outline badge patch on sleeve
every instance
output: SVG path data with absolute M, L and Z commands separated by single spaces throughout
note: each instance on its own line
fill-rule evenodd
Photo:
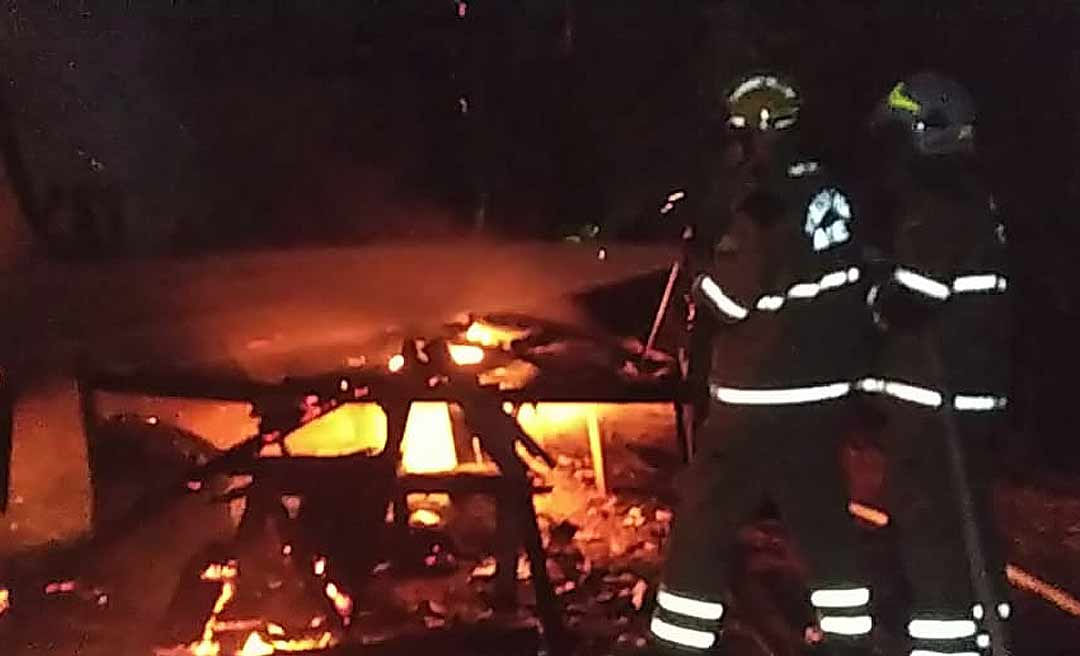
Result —
M 821 251 L 850 240 L 850 223 L 853 218 L 850 202 L 842 192 L 833 188 L 827 188 L 819 191 L 814 195 L 807 208 L 804 232 L 810 238 L 814 251 Z

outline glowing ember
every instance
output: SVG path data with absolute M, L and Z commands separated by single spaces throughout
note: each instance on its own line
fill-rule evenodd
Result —
M 190 650 L 193 656 L 219 656 L 220 652 L 220 644 L 217 642 L 212 640 L 212 633 L 210 640 L 204 639 L 190 646 Z
M 344 624 L 348 625 L 351 621 L 351 616 L 353 608 L 353 603 L 352 598 L 338 587 L 333 581 L 327 583 L 324 590 L 326 595 L 332 602 L 336 611 L 341 618 Z
M 264 641 L 258 632 L 251 632 L 245 642 L 242 648 L 237 652 L 237 656 L 268 656 L 274 653 L 275 649 L 272 645 Z
M 284 544 L 282 548 L 282 556 L 290 556 L 293 551 L 292 545 L 288 544 Z
M 326 571 L 327 562 L 325 557 L 318 557 L 314 562 L 313 569 L 315 576 L 321 576 L 325 575 Z
M 374 456 L 382 451 L 386 444 L 387 424 L 386 416 L 380 405 L 373 403 L 348 403 L 320 416 L 287 435 L 284 442 L 289 453 L 298 456 L 333 457 L 366 452 Z
M 410 526 L 431 527 L 437 526 L 442 522 L 442 517 L 437 513 L 431 510 L 425 508 L 421 508 L 411 513 L 409 520 Z
M 44 590 L 45 594 L 69 593 L 75 590 L 76 585 L 74 581 L 66 580 L 67 581 L 51 582 L 46 585 Z
M 285 631 L 284 628 L 277 624 L 272 622 L 268 622 L 266 626 L 267 635 L 280 637 L 285 635 Z
M 401 354 L 396 354 L 391 357 L 388 363 L 388 368 L 390 372 L 395 373 L 399 371 L 404 367 L 405 363 L 405 357 Z
M 275 650 L 283 652 L 300 652 L 325 649 L 333 645 L 333 640 L 332 636 L 329 632 L 325 632 L 317 639 L 308 638 L 304 639 L 291 639 L 273 640 L 271 643 Z
M 212 563 L 208 565 L 200 575 L 200 579 L 204 581 L 222 581 L 236 578 L 238 575 L 238 569 L 236 561 L 230 561 L 226 564 L 216 563 Z
M 465 338 L 468 342 L 484 346 L 497 346 L 506 350 L 513 341 L 526 337 L 530 332 L 526 329 L 517 329 L 495 326 L 479 321 L 473 321 L 465 332 Z
M 454 447 L 453 435 L 448 404 L 444 402 L 431 402 L 425 401 L 412 403 L 408 416 L 402 446 L 402 465 L 405 472 L 420 473 L 428 473 L 452 470 L 457 466 L 457 459 Z
M 0 617 L 4 614 L 9 610 L 11 606 L 10 597 L 10 593 L 8 589 L 4 588 L 0 588 Z
M 234 597 L 236 591 L 235 584 L 230 581 L 224 581 L 221 592 L 215 603 L 213 610 L 213 615 L 219 615 Z
M 483 349 L 477 346 L 466 344 L 449 344 L 449 350 L 450 354 L 455 363 L 459 365 L 473 365 L 478 364 L 484 360 L 484 353 Z
M 150 416 L 146 418 L 146 423 L 150 425 L 156 425 L 159 421 L 158 417 L 154 416 Z

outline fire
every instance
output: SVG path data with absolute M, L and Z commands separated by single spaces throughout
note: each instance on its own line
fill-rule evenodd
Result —
M 380 454 L 385 447 L 387 436 L 387 418 L 381 407 L 374 403 L 347 403 L 302 426 L 285 437 L 285 445 L 289 453 L 297 456 L 334 457 L 354 454 L 365 451 L 373 455 Z
M 9 610 L 11 606 L 10 597 L 10 593 L 8 589 L 4 588 L 0 588 L 0 616 L 2 616 Z
M 330 632 L 325 632 L 317 639 L 310 638 L 298 639 L 287 639 L 273 640 L 271 644 L 275 650 L 283 652 L 300 652 L 325 649 L 333 645 L 333 639 Z
M 451 421 L 448 403 L 424 401 L 412 403 L 408 414 L 402 448 L 402 465 L 405 472 L 420 473 L 442 472 L 454 469 L 458 465 L 454 444 Z
M 326 595 L 332 602 L 336 611 L 341 618 L 344 624 L 348 625 L 351 620 L 351 616 L 353 609 L 353 603 L 352 598 L 338 587 L 333 581 L 327 583 L 324 589 Z
M 448 346 L 451 357 L 456 364 L 464 366 L 478 364 L 484 360 L 484 352 L 481 347 L 470 344 L 450 344 Z
M 511 343 L 529 335 L 530 330 L 522 328 L 514 328 L 503 326 L 497 326 L 480 321 L 473 321 L 465 332 L 465 339 L 469 342 L 483 346 L 496 346 L 507 350 Z
M 225 581 L 222 585 L 222 589 L 215 603 L 213 610 L 213 615 L 219 615 L 235 596 L 236 588 L 234 583 L 230 581 Z
M 236 561 L 230 561 L 226 564 L 216 563 L 212 563 L 208 565 L 200 575 L 200 579 L 204 581 L 222 581 L 236 578 L 238 575 L 238 569 Z
M 269 656 L 275 652 L 274 646 L 264 641 L 258 632 L 253 631 L 248 636 L 241 649 L 237 652 L 237 656 Z
M 75 581 L 69 580 L 65 580 L 66 581 L 50 582 L 45 586 L 44 591 L 47 595 L 62 593 L 69 593 L 75 590 L 76 585 Z
M 420 508 L 411 513 L 409 520 L 409 524 L 413 526 L 431 527 L 439 525 L 442 521 L 442 517 L 434 511 L 424 508 Z

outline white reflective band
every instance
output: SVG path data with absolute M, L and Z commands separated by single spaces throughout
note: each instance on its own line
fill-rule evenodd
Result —
M 704 620 L 719 620 L 725 611 L 722 603 L 705 601 L 680 595 L 664 590 L 659 590 L 657 597 L 657 602 L 660 607 L 677 614 Z
M 982 620 L 984 616 L 984 609 L 982 605 L 978 603 L 973 605 L 972 614 L 975 620 Z
M 954 652 L 946 652 L 934 650 L 915 649 L 910 652 L 910 656 L 980 656 L 978 653 L 970 651 Z
M 989 647 L 991 643 L 991 639 L 989 635 L 985 633 L 981 633 L 976 636 L 976 645 L 981 649 L 985 649 Z
M 816 283 L 797 283 L 788 290 L 787 295 L 792 298 L 813 298 L 819 293 L 820 289 L 819 285 Z
M 998 605 L 997 609 L 998 615 L 1000 619 L 1008 619 L 1011 614 L 1011 607 L 1009 603 L 1003 602 Z
M 853 283 L 857 282 L 860 278 L 860 270 L 856 267 L 851 267 L 846 271 L 847 279 L 847 283 Z
M 656 636 L 671 643 L 702 650 L 712 647 L 716 640 L 716 636 L 710 632 L 686 628 L 669 623 L 658 617 L 653 617 L 650 626 L 651 632 Z
M 870 589 L 865 587 L 860 588 L 824 590 L 815 590 L 811 595 L 811 604 L 817 608 L 850 608 L 863 606 L 869 603 L 870 597 Z
M 778 130 L 785 129 L 796 123 L 796 119 L 792 117 L 788 117 L 777 119 L 774 123 L 774 128 Z
M 820 627 L 823 632 L 842 635 L 864 635 L 870 633 L 873 625 L 872 618 L 868 615 L 860 615 L 862 616 L 845 617 L 823 616 L 820 621 Z
M 737 319 L 743 319 L 749 314 L 747 310 L 726 295 L 718 285 L 708 276 L 702 276 L 699 282 L 700 288 L 719 310 L 728 316 Z
M 729 119 L 729 124 L 734 127 L 739 128 L 745 127 L 746 123 L 745 117 L 738 115 L 732 115 Z
M 667 198 L 668 203 L 674 203 L 683 199 L 686 195 L 684 191 L 680 190 L 672 191 Z
M 815 402 L 839 398 L 849 393 L 851 387 L 850 383 L 834 383 L 825 385 L 797 388 L 769 389 L 744 389 L 724 387 L 714 385 L 710 388 L 716 399 L 725 403 L 739 405 L 781 405 L 807 403 Z
M 1007 405 L 1007 398 L 1003 397 L 984 395 L 964 395 L 956 394 L 953 405 L 956 410 L 967 411 L 988 411 L 1002 408 Z
M 908 626 L 908 634 L 914 638 L 936 640 L 953 640 L 975 636 L 977 628 L 975 622 L 971 620 L 935 620 L 917 619 L 910 622 Z
M 756 305 L 756 309 L 763 311 L 777 311 L 783 306 L 785 299 L 781 296 L 765 295 L 758 299 Z
M 939 407 L 942 402 L 942 395 L 936 391 L 895 381 L 889 381 L 873 378 L 860 379 L 856 384 L 857 389 L 871 393 L 882 393 L 906 401 L 930 407 Z
M 822 290 L 830 289 L 842 286 L 847 283 L 848 279 L 847 271 L 838 271 L 824 275 L 820 280 L 818 284 Z
M 788 167 L 788 175 L 791 177 L 801 177 L 805 175 L 813 173 L 819 170 L 820 166 L 818 162 L 814 161 L 807 161 L 803 162 L 798 162 Z M 776 127 L 781 128 L 780 123 L 785 120 L 790 120 L 792 124 L 794 119 L 781 119 L 776 122 Z
M 903 268 L 897 268 L 893 275 L 894 279 L 902 285 L 912 290 L 939 300 L 944 300 L 948 298 L 950 291 L 948 286 L 936 280 Z
M 1005 291 L 1007 288 L 1007 280 L 1004 276 L 1000 276 L 996 274 L 978 274 L 961 276 L 954 279 L 952 285 L 952 290 L 958 293 L 992 291 Z

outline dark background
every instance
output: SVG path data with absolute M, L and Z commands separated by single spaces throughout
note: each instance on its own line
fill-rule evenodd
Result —
M 1019 311 L 1017 425 L 1035 456 L 1058 465 L 1080 468 L 1071 412 L 1077 359 L 1077 226 L 1080 53 L 1075 44 L 1077 12 L 1073 2 L 864 3 L 788 1 L 726 2 L 579 0 L 473 0 L 462 19 L 454 0 L 104 0 L 98 1 L 6 0 L 0 26 L 4 151 L 8 172 L 39 245 L 56 258 L 77 258 L 362 241 L 392 236 L 436 237 L 475 228 L 518 235 L 556 235 L 562 227 L 591 222 L 614 225 L 655 211 L 658 199 L 688 178 L 708 139 L 720 89 L 749 67 L 785 70 L 799 82 L 807 104 L 803 122 L 812 141 L 839 169 L 859 175 L 851 160 L 870 105 L 907 71 L 931 67 L 964 80 L 978 97 L 980 152 L 1009 226 Z

